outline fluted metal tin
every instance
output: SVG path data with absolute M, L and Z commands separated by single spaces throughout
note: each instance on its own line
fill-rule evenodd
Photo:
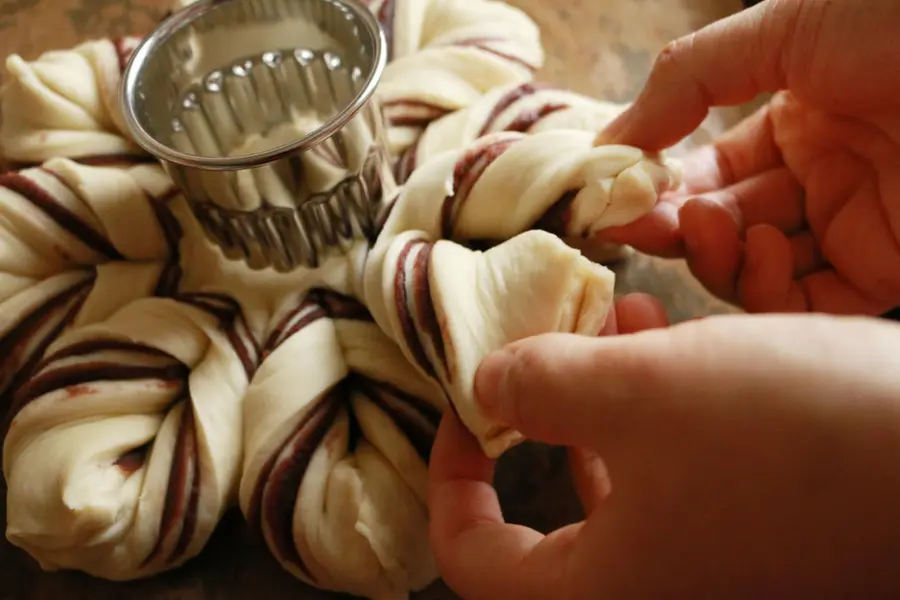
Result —
M 395 187 L 385 136 L 385 123 L 373 94 L 386 62 L 384 33 L 369 10 L 356 0 L 201 0 L 171 15 L 136 49 L 124 75 L 121 96 L 125 120 L 136 142 L 159 159 L 187 199 L 207 235 L 231 259 L 245 261 L 252 270 L 272 267 L 280 271 L 317 266 L 326 253 L 344 250 L 355 238 L 371 235 L 381 198 Z

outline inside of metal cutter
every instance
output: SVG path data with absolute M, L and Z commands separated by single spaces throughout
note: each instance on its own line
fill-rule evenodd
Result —
M 266 155 L 307 143 L 311 146 L 325 140 L 347 115 L 366 101 L 379 77 L 381 42 L 376 24 L 374 31 L 364 12 L 355 12 L 340 0 L 242 0 L 207 3 L 203 13 L 192 17 L 188 8 L 181 24 L 162 34 L 155 48 L 134 59 L 144 61 L 134 82 L 131 109 L 138 126 L 166 153 L 173 152 L 187 160 L 226 159 L 237 167 L 264 163 Z

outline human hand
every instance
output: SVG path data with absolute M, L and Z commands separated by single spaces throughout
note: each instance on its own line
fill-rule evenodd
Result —
M 551 335 L 524 340 L 488 357 L 476 377 L 477 396 L 486 412 L 535 440 L 578 448 L 570 452 L 573 476 L 587 519 L 544 536 L 525 527 L 505 524 L 491 482 L 494 466 L 452 414 L 443 419 L 431 457 L 431 540 L 446 583 L 465 599 L 724 598 L 900 598 L 900 521 L 897 516 L 900 499 L 900 326 L 861 318 L 814 316 L 742 316 L 711 317 L 665 329 L 604 338 Z
M 652 214 L 629 226 L 604 232 L 606 241 L 629 244 L 650 254 L 685 257 L 694 274 L 711 292 L 752 312 L 812 311 L 876 315 L 900 304 L 900 77 L 900 57 L 894 41 L 900 34 L 900 3 L 892 0 L 769 0 L 670 44 L 657 59 L 644 91 L 632 107 L 604 132 L 605 140 L 655 150 L 667 148 L 693 131 L 707 115 L 709 107 L 741 104 L 762 93 L 783 90 L 755 114 L 713 144 L 686 158 L 686 185 L 664 199 Z

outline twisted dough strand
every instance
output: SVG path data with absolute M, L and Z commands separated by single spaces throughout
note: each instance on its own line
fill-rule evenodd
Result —
M 512 341 L 549 331 L 595 335 L 601 330 L 613 298 L 614 274 L 565 245 L 560 238 L 585 241 L 604 228 L 629 223 L 652 209 L 662 193 L 679 185 L 677 165 L 627 146 L 597 146 L 597 132 L 552 128 L 529 135 L 520 131 L 531 127 L 510 126 L 518 117 L 504 117 L 504 111 L 523 97 L 536 95 L 537 89 L 526 87 L 507 91 L 464 116 L 463 140 L 473 137 L 463 148 L 437 153 L 414 171 L 383 215 L 383 226 L 364 267 L 362 294 L 376 321 L 421 374 L 437 383 L 488 456 L 495 457 L 521 440 L 521 435 L 489 420 L 475 403 L 472 383 L 482 357 Z M 491 249 L 478 253 L 455 242 Z
M 389 40 L 390 62 L 384 72 L 377 92 L 390 126 L 389 137 L 392 151 L 397 155 L 411 144 L 431 121 L 475 102 L 485 93 L 496 87 L 530 80 L 544 62 L 538 27 L 525 13 L 504 3 L 491 0 L 372 0 L 368 6 L 379 18 Z
M 0 208 L 2 235 L 0 239 L 0 272 L 32 276 L 52 274 L 73 266 L 96 264 L 110 260 L 164 260 L 176 252 L 181 233 L 180 226 L 169 209 L 172 192 L 170 182 L 159 166 L 128 168 L 84 166 L 66 159 L 52 159 L 38 167 L 0 174 Z
M 384 217 L 385 226 L 378 240 L 386 240 L 403 231 L 423 230 L 430 239 L 444 238 L 460 241 L 501 241 L 533 228 L 544 229 L 561 237 L 587 239 L 604 228 L 630 223 L 651 210 L 661 194 L 680 185 L 680 172 L 677 164 L 626 146 L 594 146 L 596 133 L 573 130 L 551 130 L 529 135 L 517 132 L 502 132 L 485 135 L 459 150 L 442 152 L 413 172 Z
M 14 53 L 6 59 L 7 78 L 2 88 L 2 123 L 0 127 L 0 146 L 6 160 L 28 163 L 39 163 L 55 157 L 75 158 L 87 162 L 100 162 L 123 157 L 133 160 L 152 160 L 128 138 L 119 108 L 117 94 L 122 75 L 128 59 L 138 43 L 138 38 L 126 37 L 85 42 L 72 49 L 48 51 L 29 63 Z
M 265 357 L 247 393 L 244 412 L 246 449 L 241 487 L 241 507 L 252 528 L 260 532 L 275 557 L 292 574 L 316 587 L 355 594 L 379 600 L 407 598 L 409 591 L 422 589 L 438 576 L 427 538 L 427 460 L 444 403 L 438 390 L 408 365 L 397 347 L 378 329 L 363 305 L 330 291 L 315 290 L 282 309 L 263 351 Z
M 379 244 L 368 257 L 364 278 L 366 302 L 379 326 L 399 345 L 405 357 L 425 377 L 437 383 L 488 456 L 495 458 L 522 439 L 520 434 L 488 419 L 474 401 L 474 375 L 481 360 L 490 352 L 519 339 L 547 332 L 562 332 L 595 335 L 601 331 L 613 299 L 614 274 L 606 268 L 592 262 L 554 236 L 542 231 L 527 231 L 482 253 L 446 240 L 435 241 L 424 231 L 406 231 Z
M 0 302 L 3 317 L 0 324 L 0 413 L 13 402 L 13 394 L 33 374 L 37 364 L 50 344 L 64 332 L 104 320 L 130 302 L 148 296 L 168 296 L 177 292 L 179 266 L 173 262 L 130 263 L 118 261 L 88 268 L 69 271 L 40 280 L 29 280 L 27 285 L 18 290 L 6 289 L 7 296 Z M 14 413 L 16 408 L 13 403 L 10 408 Z
M 10 394 L 27 378 L 49 344 L 64 330 L 106 318 L 129 301 L 147 295 L 168 295 L 175 292 L 180 275 L 177 249 L 182 230 L 169 208 L 170 184 L 160 168 L 148 166 L 125 168 L 83 166 L 64 159 L 53 159 L 41 166 L 0 175 L 0 358 L 0 410 L 10 402 Z M 143 264 L 126 264 L 126 260 L 148 261 Z
M 228 300 L 186 296 L 180 299 L 144 298 L 131 303 L 106 320 L 73 331 L 56 341 L 32 379 L 17 392 L 17 410 L 4 443 L 3 468 L 9 486 L 7 538 L 37 559 L 44 570 L 78 569 L 98 577 L 121 580 L 148 576 L 178 566 L 201 551 L 225 509 L 235 500 L 241 455 L 241 400 L 257 356 L 235 305 L 227 315 Z
M 542 83 L 528 82 L 520 84 L 503 86 L 490 91 L 472 105 L 431 122 L 421 136 L 403 152 L 395 167 L 395 173 L 398 183 L 404 183 L 416 168 L 431 158 L 446 151 L 462 149 L 480 137 L 493 133 L 502 132 L 538 133 L 544 131 L 566 129 L 599 132 L 625 109 L 626 105 L 601 101 Z

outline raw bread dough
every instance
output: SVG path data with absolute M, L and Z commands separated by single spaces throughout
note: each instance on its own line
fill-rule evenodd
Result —
M 368 4 L 379 19 L 389 41 L 389 61 L 376 92 L 390 125 L 389 136 L 391 150 L 397 155 L 411 144 L 431 121 L 451 112 L 468 106 L 496 87 L 528 81 L 543 64 L 544 57 L 537 25 L 521 10 L 495 0 L 372 0 Z
M 176 251 L 181 229 L 169 210 L 168 203 L 171 199 L 171 185 L 160 167 L 150 165 L 126 168 L 86 166 L 67 159 L 51 159 L 40 166 L 0 175 L 0 229 L 0 273 L 33 276 L 46 276 L 74 266 L 96 264 L 110 260 L 164 260 Z
M 164 295 L 174 293 L 178 280 L 177 252 L 181 229 L 168 207 L 172 188 L 160 167 L 148 165 L 124 168 L 83 166 L 66 159 L 51 159 L 39 167 L 0 175 L 0 353 L 5 357 L 0 367 L 0 412 L 8 406 L 13 392 L 30 374 L 48 345 L 64 330 L 103 318 L 129 301 L 149 294 Z M 123 261 L 147 261 L 134 265 Z
M 406 231 L 381 243 L 368 258 L 364 280 L 366 302 L 377 322 L 400 347 L 409 362 L 441 387 L 465 425 L 475 435 L 487 456 L 495 458 L 522 439 L 521 435 L 487 418 L 475 403 L 473 386 L 475 373 L 482 359 L 489 353 L 519 339 L 543 333 L 561 332 L 596 335 L 601 331 L 613 300 L 614 274 L 605 267 L 592 262 L 548 232 L 527 231 L 482 253 L 445 240 L 435 242 L 423 231 Z
M 424 375 L 436 381 L 488 456 L 497 457 L 522 437 L 487 418 L 474 403 L 473 380 L 480 361 L 491 351 L 524 337 L 549 332 L 570 332 L 591 335 L 600 333 L 613 299 L 614 276 L 610 270 L 592 262 L 562 240 L 576 240 L 588 248 L 595 233 L 607 227 L 628 224 L 651 210 L 664 192 L 680 185 L 679 165 L 628 146 L 596 145 L 597 131 L 551 128 L 533 134 L 504 130 L 479 136 L 486 119 L 472 117 L 461 124 L 482 123 L 464 147 L 436 153 L 415 170 L 386 210 L 383 227 L 365 264 L 361 294 L 380 327 L 400 346 L 407 359 Z M 493 247 L 483 253 L 462 246 Z M 461 128 L 465 140 L 473 128 Z M 596 118 L 599 110 L 583 109 Z
M 408 147 L 397 162 L 396 174 L 398 183 L 403 183 L 416 168 L 440 153 L 461 149 L 483 136 L 502 131 L 529 133 L 566 129 L 587 131 L 599 133 L 629 105 L 602 101 L 540 83 L 528 82 L 493 89 L 467 108 L 451 113 L 431 123 L 413 145 Z
M 201 551 L 225 509 L 235 501 L 241 458 L 241 401 L 257 358 L 254 343 L 241 325 L 240 312 L 227 298 L 191 297 L 175 299 L 145 298 L 134 301 L 105 320 L 68 332 L 50 347 L 35 376 L 18 391 L 15 412 L 3 446 L 3 471 L 8 483 L 7 538 L 37 559 L 44 570 L 77 569 L 98 577 L 121 580 L 147 576 L 176 567 Z
M 628 147 L 594 147 L 594 133 L 621 108 L 566 92 L 524 87 L 544 60 L 537 27 L 522 11 L 492 0 L 374 0 L 368 3 L 388 32 L 390 60 L 377 93 L 389 119 L 391 148 L 399 154 L 431 126 L 407 156 L 418 167 L 390 211 L 377 244 L 359 243 L 346 256 L 284 276 L 227 263 L 201 235 L 182 198 L 174 199 L 169 178 L 126 137 L 114 93 L 135 40 L 89 42 L 69 51 L 47 52 L 32 63 L 9 57 L 0 139 L 6 159 L 47 163 L 0 179 L 0 214 L 7 229 L 0 244 L 0 348 L 13 348 L 15 370 L 36 374 L 24 383 L 0 368 L 0 393 L 12 399 L 14 417 L 4 444 L 3 467 L 9 486 L 7 536 L 50 570 L 68 568 L 115 580 L 143 577 L 176 567 L 200 552 L 225 509 L 236 501 L 284 568 L 315 586 L 386 600 L 406 598 L 438 577 L 427 536 L 426 482 L 429 449 L 443 408 L 452 405 L 491 457 L 521 440 L 521 435 L 485 418 L 473 400 L 474 373 L 486 353 L 528 335 L 559 330 L 594 336 L 602 328 L 612 301 L 613 275 L 549 233 L 576 238 L 639 217 L 678 179 L 671 164 Z M 260 190 L 280 204 L 264 169 L 220 203 L 249 211 L 258 207 Z M 328 189 L 344 171 L 322 154 L 304 157 L 311 187 Z M 496 244 L 481 253 L 453 242 Z M 270 333 L 261 351 L 252 332 Z M 112 160 L 119 166 L 84 166 Z M 172 218 L 173 202 L 185 209 Z
M 0 146 L 6 160 L 25 163 L 37 163 L 56 157 L 101 161 L 123 156 L 137 158 L 145 153 L 128 138 L 118 105 L 118 88 L 127 61 L 139 40 L 131 37 L 117 39 L 89 41 L 69 50 L 48 51 L 29 63 L 14 53 L 6 59 L 6 75 L 2 91 L 2 123 L 0 127 Z
M 366 308 L 349 297 L 321 289 L 290 298 L 278 312 L 263 350 L 265 358 L 250 385 L 244 403 L 245 456 L 239 503 L 252 528 L 260 532 L 279 563 L 297 577 L 317 587 L 381 600 L 404 599 L 439 576 L 428 542 L 427 465 L 432 441 L 445 403 L 437 387 L 418 373 L 372 320 Z
M 406 182 L 389 211 L 380 240 L 386 240 L 403 231 L 422 230 L 432 239 L 441 238 L 462 241 L 494 242 L 508 239 L 530 228 L 544 229 L 561 237 L 587 240 L 604 228 L 628 224 L 651 210 L 664 192 L 680 185 L 680 168 L 676 163 L 627 146 L 609 145 L 595 146 L 596 133 L 574 130 L 549 130 L 531 135 L 517 132 L 492 133 L 479 138 L 461 149 L 442 152 L 421 165 Z
M 0 418 L 13 407 L 16 390 L 31 376 L 49 345 L 60 335 L 68 331 L 103 320 L 131 301 L 151 295 L 164 296 L 173 294 L 177 285 L 177 264 L 160 262 L 132 263 L 118 261 L 99 265 L 95 267 L 67 271 L 41 279 L 37 279 L 6 274 L 0 275 L 0 287 L 3 295 L 0 301 L 0 353 L 4 358 L 0 366 Z

